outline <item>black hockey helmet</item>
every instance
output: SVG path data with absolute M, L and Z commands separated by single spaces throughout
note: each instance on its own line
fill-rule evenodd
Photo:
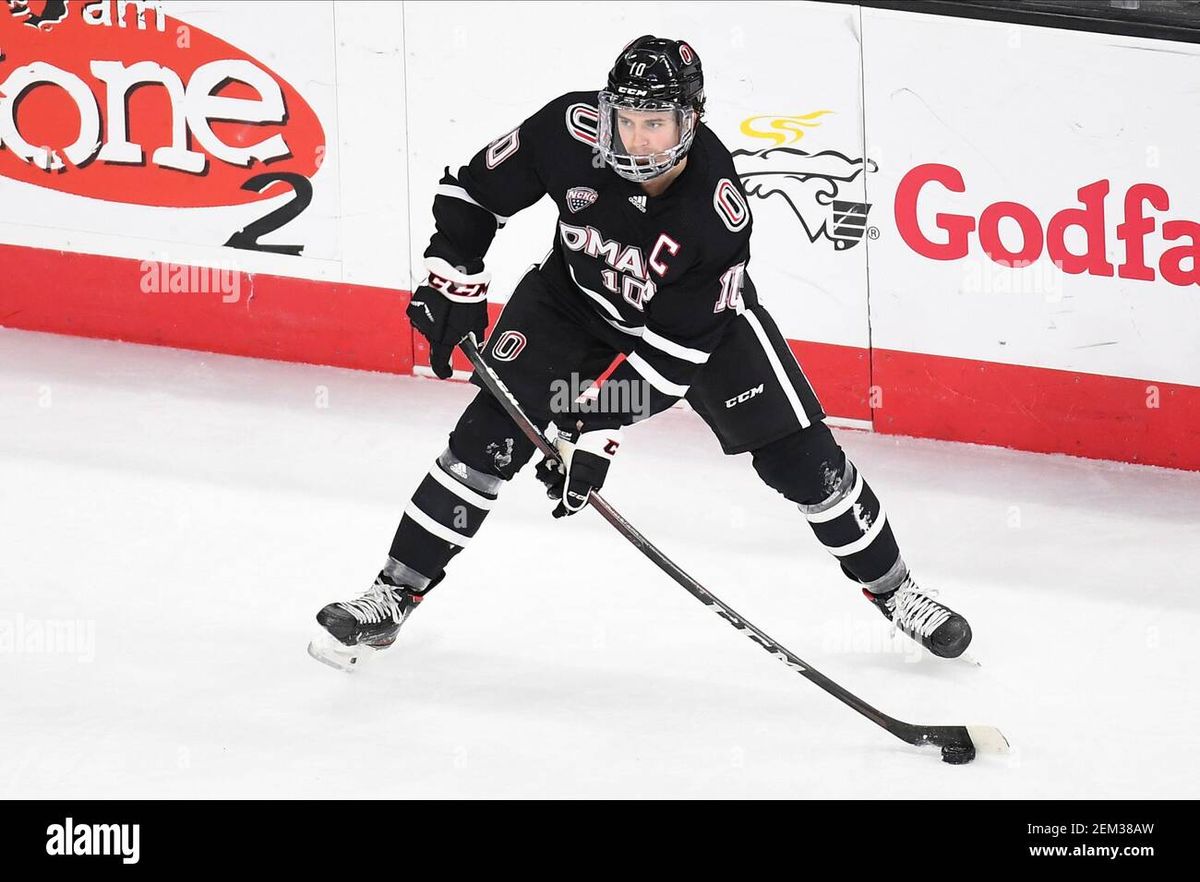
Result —
M 683 159 L 691 145 L 704 107 L 703 75 L 699 56 L 686 42 L 645 35 L 634 40 L 623 49 L 609 72 L 606 89 L 599 93 L 599 148 L 605 162 L 619 175 L 633 181 L 646 181 L 663 174 Z M 619 110 L 670 113 L 678 133 L 675 143 L 651 154 L 638 154 L 631 151 L 622 140 L 617 114 Z

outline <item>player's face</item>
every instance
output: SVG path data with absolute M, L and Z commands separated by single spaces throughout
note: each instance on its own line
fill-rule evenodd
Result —
M 675 113 L 664 111 L 643 111 L 620 109 L 616 114 L 619 137 L 630 155 L 639 156 L 648 156 L 666 152 L 680 143 L 680 129 Z

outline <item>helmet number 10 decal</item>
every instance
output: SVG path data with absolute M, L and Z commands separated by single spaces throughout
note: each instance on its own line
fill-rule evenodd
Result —
M 636 77 L 640 77 L 644 76 L 647 65 L 647 63 L 645 62 L 630 63 L 630 76 Z

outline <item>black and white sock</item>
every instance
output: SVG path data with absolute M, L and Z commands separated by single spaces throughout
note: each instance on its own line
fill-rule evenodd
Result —
M 850 460 L 846 458 L 844 469 L 836 488 L 828 498 L 815 505 L 798 505 L 817 537 L 831 554 L 839 560 L 844 571 L 875 594 L 884 593 L 900 586 L 907 572 L 885 512 L 877 497 Z
M 411 498 L 398 527 L 389 554 L 389 565 L 396 577 L 409 580 L 401 583 L 423 592 L 440 580 L 449 561 L 466 546 L 479 529 L 496 500 L 504 480 L 468 466 L 447 449 L 438 458 Z M 423 584 L 411 584 L 412 580 Z

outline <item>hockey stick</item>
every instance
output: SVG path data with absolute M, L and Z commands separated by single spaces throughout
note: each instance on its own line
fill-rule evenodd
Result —
M 906 723 L 883 713 L 816 670 L 737 613 L 685 572 L 650 542 L 598 494 L 593 491 L 589 498 L 590 505 L 648 558 L 696 598 L 770 654 L 873 722 L 907 743 L 919 746 L 934 745 L 941 747 L 943 760 L 956 765 L 974 760 L 977 750 L 989 753 L 1007 753 L 1009 748 L 1008 741 L 998 729 L 990 726 L 925 726 Z M 459 344 L 475 368 L 481 382 L 498 401 L 520 429 L 542 454 L 558 460 L 558 452 L 528 417 L 507 387 L 483 360 L 473 333 L 469 335 Z

